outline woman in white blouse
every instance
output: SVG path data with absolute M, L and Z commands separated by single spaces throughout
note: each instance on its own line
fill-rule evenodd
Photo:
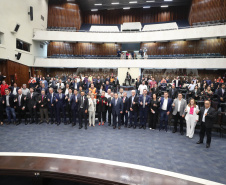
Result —
M 88 99 L 89 103 L 89 109 L 88 107 L 89 116 L 89 126 L 91 126 L 91 125 L 95 126 L 95 120 L 96 106 L 96 99 L 94 97 L 96 96 L 93 94 L 90 95 L 92 96 Z
M 194 99 L 190 99 L 190 101 L 185 110 L 186 114 L 185 118 L 186 122 L 186 136 L 190 138 L 193 138 L 194 133 L 196 124 L 198 122 L 199 116 L 198 117 L 197 113 L 199 110 L 198 104 L 197 106 Z

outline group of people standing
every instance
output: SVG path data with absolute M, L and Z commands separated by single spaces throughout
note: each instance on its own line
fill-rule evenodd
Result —
M 96 126 L 95 121 L 97 116 L 99 126 L 104 125 L 108 122 L 108 126 L 113 126 L 113 129 L 121 129 L 122 126 L 135 129 L 146 129 L 148 121 L 148 128 L 155 130 L 159 119 L 159 131 L 162 130 L 168 131 L 168 121 L 171 114 L 174 121 L 174 126 L 173 133 L 177 133 L 178 120 L 180 134 L 184 135 L 183 123 L 185 119 L 186 122 L 186 137 L 193 138 L 196 125 L 199 120 L 201 124 L 200 137 L 198 144 L 203 143 L 204 136 L 207 135 L 207 141 L 206 148 L 210 147 L 211 139 L 211 131 L 217 112 L 211 106 L 211 99 L 206 99 L 203 107 L 200 108 L 196 103 L 196 99 L 192 96 L 188 99 L 184 98 L 178 87 L 180 83 L 177 78 L 169 91 L 164 91 L 163 96 L 159 96 L 159 84 L 152 77 L 149 90 L 145 80 L 138 78 L 135 84 L 136 89 L 131 91 L 129 96 L 121 88 L 118 92 L 114 90 L 112 83 L 107 79 L 97 87 L 98 79 L 95 84 L 91 79 L 87 90 L 86 80 L 84 79 L 77 82 L 77 79 L 67 79 L 63 83 L 61 79 L 56 83 L 57 89 L 48 86 L 53 82 L 47 80 L 43 77 L 40 82 L 33 85 L 28 89 L 25 83 L 22 88 L 17 87 L 16 83 L 12 86 L 6 86 L 5 80 L 1 85 L 1 90 L 2 96 L 0 100 L 0 110 L 5 111 L 8 119 L 7 125 L 11 123 L 11 116 L 13 119 L 13 123 L 17 125 L 21 123 L 23 118 L 26 124 L 32 123 L 41 124 L 45 121 L 48 124 L 55 124 L 60 125 L 61 122 L 75 126 L 78 120 L 80 129 L 84 127 L 86 129 L 90 126 Z M 219 95 L 219 100 L 225 102 L 225 85 L 221 84 Z M 188 93 L 192 90 L 194 81 L 188 87 Z M 1 114 L 1 124 L 3 124 L 3 114 Z M 38 119 L 38 112 L 40 115 L 40 119 Z M 84 84 L 86 84 L 86 88 L 84 89 Z M 191 92 L 194 93 L 196 88 Z

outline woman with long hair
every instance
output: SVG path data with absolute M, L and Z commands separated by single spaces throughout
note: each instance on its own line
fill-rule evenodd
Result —
M 192 99 L 190 99 L 189 103 L 186 108 L 185 110 L 186 114 L 185 118 L 186 122 L 186 136 L 190 138 L 193 138 L 194 133 L 196 125 L 198 121 L 199 117 L 197 113 L 198 111 L 199 113 L 199 109 L 198 105 L 196 105 L 195 101 L 192 97 Z
M 156 130 L 156 125 L 158 121 L 158 112 L 160 104 L 160 103 L 157 98 L 157 96 L 154 92 L 152 95 L 151 105 L 150 103 L 150 108 L 151 112 L 149 122 L 149 128 L 154 130 L 155 128 Z

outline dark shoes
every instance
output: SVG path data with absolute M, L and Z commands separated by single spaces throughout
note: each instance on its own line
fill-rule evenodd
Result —
M 210 148 L 210 144 L 206 144 L 206 148 Z
M 202 144 L 204 142 L 201 141 L 199 141 L 195 144 Z

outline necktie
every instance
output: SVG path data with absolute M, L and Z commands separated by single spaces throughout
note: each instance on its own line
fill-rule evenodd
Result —
M 117 103 L 117 98 L 115 101 L 115 106 Z
M 62 99 L 62 94 L 60 94 L 60 99 Z
M 146 96 L 144 96 L 143 101 L 143 108 L 145 108 Z
M 32 98 L 32 93 L 31 95 L 31 100 Z

